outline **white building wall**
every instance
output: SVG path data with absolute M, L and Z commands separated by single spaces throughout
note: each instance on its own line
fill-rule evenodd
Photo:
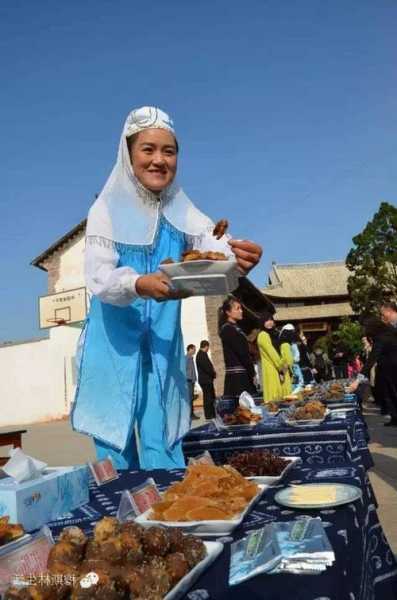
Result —
M 204 297 L 192 297 L 182 301 L 181 322 L 185 349 L 188 344 L 195 344 L 198 350 L 200 341 L 209 338 L 208 330 L 205 306 L 205 301 Z
M 49 339 L 0 347 L 0 396 L 2 400 L 2 409 L 0 413 L 0 426 L 9 426 L 57 419 L 69 414 L 71 403 L 74 397 L 76 380 L 73 363 L 81 330 L 78 325 L 53 327 L 49 333 Z M 59 275 L 55 283 L 55 293 L 85 286 L 84 273 L 84 237 L 67 246 L 60 256 Z M 202 339 L 208 339 L 208 331 L 204 298 L 194 297 L 182 301 L 182 328 L 185 346 L 190 343 L 198 345 Z
M 0 426 L 4 426 L 45 421 L 61 417 L 66 413 L 64 390 L 64 363 L 63 356 L 52 351 L 51 340 L 44 339 L 39 341 L 12 345 L 0 348 L 0 362 L 1 366 L 0 393 L 2 404 L 0 414 Z

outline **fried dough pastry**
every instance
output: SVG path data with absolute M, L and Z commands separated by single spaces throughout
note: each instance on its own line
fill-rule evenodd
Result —
M 296 409 L 293 414 L 291 418 L 295 420 L 302 420 L 321 419 L 324 417 L 326 408 L 321 402 L 317 401 L 309 401 L 303 406 Z
M 228 228 L 229 224 L 227 220 L 225 219 L 220 219 L 216 224 L 213 231 L 213 235 L 219 240 L 226 232 Z
M 165 521 L 227 520 L 231 519 L 241 512 L 249 502 L 259 491 L 257 485 L 244 479 L 236 470 L 229 466 L 222 467 L 200 464 L 194 464 L 189 467 L 183 480 L 172 485 L 166 490 L 161 501 L 153 505 L 152 509 L 151 518 L 155 520 Z
M 0 546 L 10 542 L 17 539 L 25 534 L 23 527 L 19 524 L 9 524 L 9 516 L 4 516 L 0 518 Z
M 253 413 L 247 408 L 243 408 L 239 406 L 232 414 L 226 415 L 223 418 L 224 423 L 228 425 L 245 424 L 250 424 L 259 422 L 262 419 L 261 415 Z

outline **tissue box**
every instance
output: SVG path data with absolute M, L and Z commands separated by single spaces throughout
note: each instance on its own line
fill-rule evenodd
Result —
M 11 523 L 21 523 L 27 532 L 41 527 L 46 523 L 59 518 L 66 513 L 88 502 L 89 498 L 89 490 L 88 486 L 89 476 L 88 466 L 47 468 L 38 479 L 19 483 L 9 476 L 0 480 L 0 516 L 9 515 Z

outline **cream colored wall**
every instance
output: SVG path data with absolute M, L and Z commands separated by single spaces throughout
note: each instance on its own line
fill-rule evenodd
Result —
M 50 340 L 46 340 L 0 347 L 0 363 L 1 367 L 0 388 L 1 405 L 0 416 L 0 426 L 5 426 L 45 421 L 62 417 L 66 412 L 64 389 L 64 362 L 63 355 L 54 352 Z
M 208 329 L 205 308 L 205 301 L 204 297 L 192 297 L 182 301 L 182 306 L 181 323 L 185 349 L 189 343 L 195 344 L 198 350 L 200 341 L 206 339 L 208 340 Z
M 83 236 L 63 251 L 60 257 L 59 277 L 55 285 L 55 292 L 59 292 L 85 286 L 84 271 L 84 255 L 85 241 Z
M 48 340 L 17 344 L 0 348 L 0 396 L 2 400 L 2 409 L 0 413 L 0 426 L 8 426 L 57 419 L 69 414 L 75 391 L 73 362 L 81 327 L 73 326 L 61 326 L 50 329 Z M 84 238 L 82 237 L 61 251 L 58 276 L 55 281 L 55 293 L 85 286 L 83 262 L 84 246 Z M 185 346 L 191 342 L 198 346 L 202 339 L 208 339 L 208 332 L 204 298 L 195 297 L 182 301 L 182 328 Z

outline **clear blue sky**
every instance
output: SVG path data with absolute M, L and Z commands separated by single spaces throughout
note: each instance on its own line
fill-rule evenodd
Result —
M 395 0 L 283 0 L 251 0 L 244 2 L 216 0 L 152 2 L 97 0 L 18 0 L 0 3 L 0 62 L 2 81 L 0 121 L 1 217 L 1 307 L 0 340 L 16 340 L 38 335 L 37 296 L 46 293 L 46 275 L 28 263 L 85 217 L 96 192 L 102 188 L 113 164 L 122 123 L 129 110 L 140 105 L 156 104 L 173 116 L 181 146 L 179 178 L 188 194 L 213 218 L 229 217 L 234 236 L 254 239 L 264 246 L 264 261 L 251 276 L 256 283 L 263 285 L 272 259 L 280 263 L 340 259 L 345 258 L 353 235 L 360 231 L 383 200 L 396 204 L 397 120 L 396 102 L 397 6 Z

